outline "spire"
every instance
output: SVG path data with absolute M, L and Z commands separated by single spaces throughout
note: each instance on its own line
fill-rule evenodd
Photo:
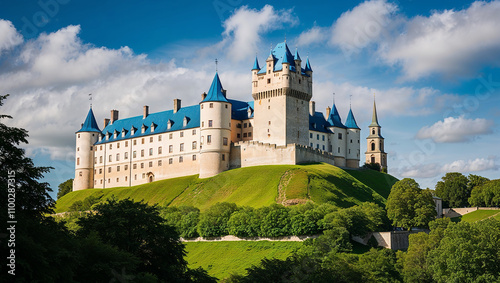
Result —
M 368 126 L 371 127 L 380 127 L 380 125 L 379 125 L 377 116 L 376 107 L 375 99 L 374 97 L 373 110 L 372 119 L 372 123 Z
M 348 128 L 353 129 L 360 129 L 357 124 L 351 109 L 350 108 L 347 119 L 346 120 L 345 126 Z
M 217 72 L 216 73 L 208 93 L 203 102 L 209 101 L 213 101 L 228 102 L 223 92 L 223 88 Z
M 92 108 L 90 108 L 84 123 L 83 124 L 82 128 L 78 131 L 76 132 L 101 132 L 98 126 L 92 110 Z
M 307 57 L 305 69 L 306 73 L 307 71 L 311 71 L 312 73 L 312 69 L 310 65 L 309 58 Z
M 260 70 L 260 69 L 259 65 L 258 60 L 256 55 L 254 63 L 252 70 Z
M 332 127 L 346 128 L 347 127 L 343 125 L 341 121 L 341 118 L 335 104 L 333 104 L 332 109 L 327 121 L 329 122 Z
M 294 57 L 294 60 L 301 60 L 300 56 L 298 52 L 298 51 L 297 47 L 296 49 Z

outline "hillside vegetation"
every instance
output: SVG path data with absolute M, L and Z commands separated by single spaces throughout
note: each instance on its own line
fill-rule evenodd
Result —
M 330 202 L 340 207 L 348 207 L 368 201 L 374 202 L 380 205 L 384 205 L 391 187 L 398 180 L 390 175 L 370 170 L 346 170 L 327 164 L 321 163 L 306 165 L 275 165 L 240 168 L 227 171 L 211 178 L 199 179 L 197 175 L 158 181 L 138 186 L 106 189 L 91 189 L 72 192 L 67 194 L 57 201 L 56 212 L 62 212 L 69 211 L 70 206 L 77 201 L 83 201 L 89 197 L 102 196 L 101 201 L 114 196 L 119 199 L 130 198 L 137 201 L 143 200 L 149 204 L 158 204 L 164 206 L 172 206 L 187 205 L 199 207 L 202 211 L 218 202 L 228 202 L 235 203 L 240 206 L 249 206 L 257 208 L 275 203 L 290 204 L 301 203 L 311 200 L 317 203 Z
M 500 219 L 500 210 L 477 210 L 466 214 L 462 216 L 457 217 L 450 219 L 454 222 L 458 222 L 462 221 L 471 223 L 474 222 L 481 221 L 491 217 L 495 217 L 496 219 Z

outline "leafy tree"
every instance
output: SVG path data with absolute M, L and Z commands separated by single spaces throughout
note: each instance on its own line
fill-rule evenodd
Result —
M 331 229 L 325 230 L 322 235 L 312 241 L 312 245 L 317 252 L 322 255 L 325 255 L 332 252 L 348 252 L 352 251 L 352 246 L 350 242 L 350 238 L 349 233 L 346 228 L 342 227 L 334 227 Z
M 386 219 L 385 212 L 381 207 L 376 204 L 366 202 L 359 206 L 355 206 L 348 208 L 337 210 L 326 215 L 322 221 L 325 228 L 329 229 L 333 227 L 343 227 L 347 229 L 351 235 L 360 236 L 362 237 L 371 231 L 376 231 L 381 227 L 382 227 Z
M 289 209 L 279 204 L 272 204 L 271 206 L 258 209 L 261 214 L 261 236 L 270 237 L 274 237 L 281 236 L 290 235 L 290 228 L 291 226 L 289 214 Z
M 500 247 L 498 244 L 500 240 L 500 221 L 492 218 L 475 223 L 461 222 L 457 224 L 451 223 L 444 232 L 444 235 L 437 248 L 429 252 L 429 267 L 432 271 L 434 280 L 438 282 L 497 282 L 500 277 Z
M 72 191 L 73 183 L 73 179 L 69 179 L 64 182 L 58 185 L 58 188 L 57 199 L 59 199 L 63 196 Z
M 238 211 L 234 212 L 231 216 L 228 222 L 229 230 L 229 234 L 234 235 L 240 237 L 255 237 L 259 235 L 260 229 L 260 220 L 254 209 L 250 207 L 243 207 Z
M 394 251 L 389 249 L 378 249 L 372 248 L 368 252 L 363 254 L 359 257 L 359 261 L 358 265 L 363 275 L 363 282 L 401 282 L 400 274 L 396 268 L 396 255 Z
M 117 201 L 116 199 L 109 199 L 106 203 L 99 204 L 94 207 L 95 214 L 88 214 L 88 216 L 79 220 L 78 223 L 82 228 L 78 231 L 78 235 L 86 237 L 93 233 L 97 233 L 101 240 L 135 256 L 141 261 L 138 271 L 153 274 L 160 278 L 169 282 L 177 282 L 182 278 L 187 270 L 187 263 L 183 258 L 185 254 L 184 246 L 179 240 L 178 235 L 173 227 L 165 224 L 163 220 L 160 216 L 156 206 L 150 206 L 141 202 L 135 202 L 129 199 Z
M 160 214 L 162 218 L 164 218 L 167 224 L 175 227 L 180 236 L 184 238 L 191 238 L 198 237 L 197 226 L 199 221 L 200 211 L 199 209 L 191 206 L 181 206 L 177 207 L 173 206 L 174 207 L 165 207 L 161 208 Z
M 392 221 L 393 225 L 410 229 L 413 227 L 425 227 L 436 215 L 435 204 L 431 192 L 428 190 L 421 190 L 418 184 L 412 179 L 406 178 L 395 183 L 387 200 L 386 206 L 388 218 Z
M 440 197 L 449 207 L 464 207 L 468 205 L 468 199 L 470 196 L 470 189 L 468 185 L 469 181 L 463 174 L 455 172 L 447 173 L 442 177 L 442 181 L 438 181 L 436 185 L 435 190 L 436 196 Z
M 488 178 L 476 175 L 470 174 L 469 174 L 468 178 L 467 176 L 468 182 L 467 187 L 468 185 L 468 191 L 472 191 L 476 186 L 478 186 L 482 185 L 487 182 L 491 180 Z
M 486 207 L 495 206 L 500 206 L 500 179 L 488 181 L 481 185 L 476 186 L 472 189 L 471 196 L 469 199 L 469 203 L 473 206 L 488 206 Z
M 228 235 L 228 222 L 233 212 L 237 211 L 237 206 L 233 203 L 221 202 L 223 203 L 217 203 L 209 208 L 200 216 L 200 220 L 197 227 L 199 235 L 203 237 L 215 237 Z

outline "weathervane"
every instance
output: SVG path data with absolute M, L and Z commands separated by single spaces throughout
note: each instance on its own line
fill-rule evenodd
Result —
M 333 103 L 335 106 L 335 92 L 333 92 Z
M 217 57 L 215 60 L 216 72 L 218 72 L 218 62 Z
M 90 108 L 92 108 L 92 94 L 90 94 L 92 93 L 88 94 L 90 103 Z

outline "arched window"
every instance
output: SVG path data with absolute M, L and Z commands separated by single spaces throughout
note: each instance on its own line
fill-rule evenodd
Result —
M 375 144 L 373 141 L 371 144 L 371 150 L 374 151 L 375 149 Z
M 376 134 L 375 133 L 375 129 L 372 129 L 372 135 Z

